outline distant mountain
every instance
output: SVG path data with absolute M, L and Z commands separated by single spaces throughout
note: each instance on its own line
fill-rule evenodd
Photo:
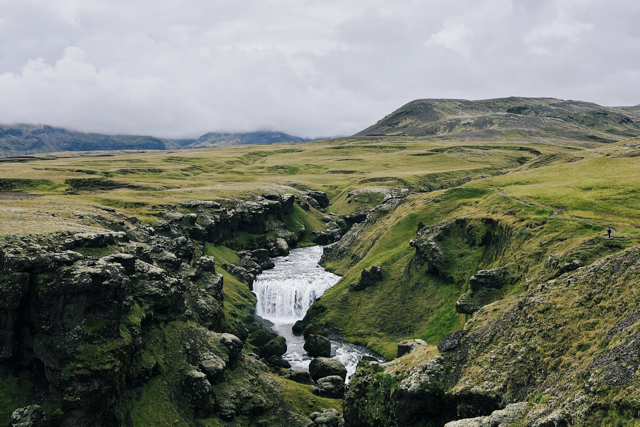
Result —
M 600 142 L 613 142 L 640 136 L 640 106 L 626 107 L 605 107 L 592 103 L 576 101 L 568 101 L 551 98 L 531 98 L 512 97 L 475 101 L 448 99 L 421 99 L 410 102 L 354 136 L 380 136 L 403 135 L 409 136 L 466 139 L 502 139 L 523 138 L 535 140 L 561 139 Z
M 220 147 L 232 145 L 259 144 L 269 144 L 283 142 L 303 142 L 307 140 L 280 132 L 264 131 L 259 132 L 243 133 L 216 133 L 212 132 L 201 136 L 199 139 L 184 147 L 185 149 L 200 148 L 205 148 Z
M 52 152 L 73 151 L 120 150 L 161 150 L 217 147 L 240 144 L 267 144 L 281 142 L 304 142 L 304 139 L 279 132 L 225 133 L 208 133 L 196 140 L 192 139 L 166 139 L 147 136 L 125 135 L 110 135 L 91 133 L 85 133 L 44 125 L 17 124 L 19 125 L 0 125 L 0 157 L 10 157 Z

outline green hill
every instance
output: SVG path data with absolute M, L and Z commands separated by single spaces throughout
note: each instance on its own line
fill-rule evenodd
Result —
M 604 107 L 593 103 L 546 98 L 531 98 L 511 97 L 476 101 L 445 99 L 423 99 L 410 102 L 354 136 L 410 136 L 428 138 L 474 140 L 495 140 L 518 139 L 544 142 L 554 140 L 609 143 L 640 136 L 640 119 L 638 107 Z

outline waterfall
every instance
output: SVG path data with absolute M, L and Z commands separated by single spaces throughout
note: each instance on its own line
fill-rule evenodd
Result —
M 257 296 L 256 314 L 277 324 L 289 324 L 302 319 L 313 302 L 338 281 L 340 277 L 325 270 L 317 264 L 322 254 L 322 247 L 316 246 L 314 247 L 292 250 L 288 256 L 275 259 L 275 268 L 265 271 L 257 277 L 254 283 L 254 291 Z
M 313 302 L 328 289 L 337 283 L 340 277 L 323 269 L 318 263 L 324 250 L 319 246 L 293 249 L 288 256 L 273 259 L 275 268 L 265 271 L 256 278 L 253 286 L 257 297 L 256 314 L 274 323 L 273 329 L 286 339 L 288 351 L 282 358 L 289 362 L 293 369 L 308 369 L 311 358 L 304 349 L 304 337 L 292 333 L 291 326 L 298 320 L 302 319 Z M 344 364 L 347 370 L 347 380 L 354 373 L 359 360 L 366 356 L 370 356 L 381 362 L 385 359 L 363 347 L 345 342 L 337 337 L 332 337 L 331 342 L 332 349 L 331 356 Z

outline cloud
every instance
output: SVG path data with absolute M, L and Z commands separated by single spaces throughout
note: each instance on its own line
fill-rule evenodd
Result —
M 170 137 L 196 136 L 209 131 L 240 131 L 275 129 L 306 137 L 345 135 L 361 130 L 410 100 L 427 97 L 480 99 L 504 96 L 547 96 L 592 101 L 607 105 L 639 103 L 640 6 L 630 0 L 614 0 L 606 3 L 593 0 L 454 0 L 450 2 L 407 0 L 399 3 L 388 0 L 355 1 L 258 0 L 139 0 L 135 2 L 120 0 L 0 0 L 0 123 L 33 122 L 97 132 L 147 134 Z
M 461 54 L 468 54 L 469 46 L 467 39 L 471 32 L 469 28 L 463 23 L 445 22 L 444 27 L 441 31 L 431 36 L 427 42 L 427 46 L 437 45 L 441 45 Z

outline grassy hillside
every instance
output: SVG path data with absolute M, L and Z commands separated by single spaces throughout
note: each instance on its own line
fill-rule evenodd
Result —
M 401 201 L 397 208 L 379 209 L 348 246 L 348 257 L 328 260 L 327 267 L 345 277 L 315 305 L 313 321 L 326 322 L 343 331 L 349 340 L 367 345 L 389 357 L 395 355 L 395 342 L 408 337 L 420 337 L 433 344 L 445 333 L 461 327 L 467 318 L 455 312 L 454 303 L 469 288 L 468 279 L 479 269 L 505 267 L 514 279 L 490 300 L 521 292 L 545 275 L 544 264 L 549 255 L 556 254 L 561 261 L 579 259 L 584 263 L 637 243 L 638 233 L 638 140 L 605 145 L 589 150 L 556 139 L 547 144 L 512 141 L 441 141 L 402 137 L 377 138 L 355 138 L 262 146 L 242 146 L 203 150 L 119 154 L 106 157 L 69 156 L 20 163 L 0 162 L 0 235 L 75 230 L 93 230 L 100 225 L 95 219 L 101 211 L 95 206 L 106 206 L 139 218 L 145 223 L 153 225 L 164 211 L 188 199 L 219 200 L 225 198 L 251 199 L 269 192 L 300 194 L 302 190 L 320 190 L 327 193 L 332 201 L 327 211 L 341 215 L 369 211 L 398 193 Z M 491 224 L 490 231 L 505 237 L 490 245 L 474 245 L 455 227 L 441 245 L 449 260 L 446 276 L 430 273 L 416 260 L 414 248 L 408 242 L 415 237 L 419 222 L 430 225 L 462 218 L 466 224 Z M 384 281 L 364 291 L 348 291 L 348 286 L 357 280 L 362 270 L 376 264 L 383 265 Z M 299 209 L 286 220 L 290 229 L 322 230 L 322 212 L 306 213 Z M 229 249 L 210 249 L 221 259 L 235 256 Z M 251 298 L 231 293 L 228 298 L 248 305 Z M 613 240 L 602 239 L 606 227 L 616 228 Z M 311 244 L 309 233 L 301 244 Z

